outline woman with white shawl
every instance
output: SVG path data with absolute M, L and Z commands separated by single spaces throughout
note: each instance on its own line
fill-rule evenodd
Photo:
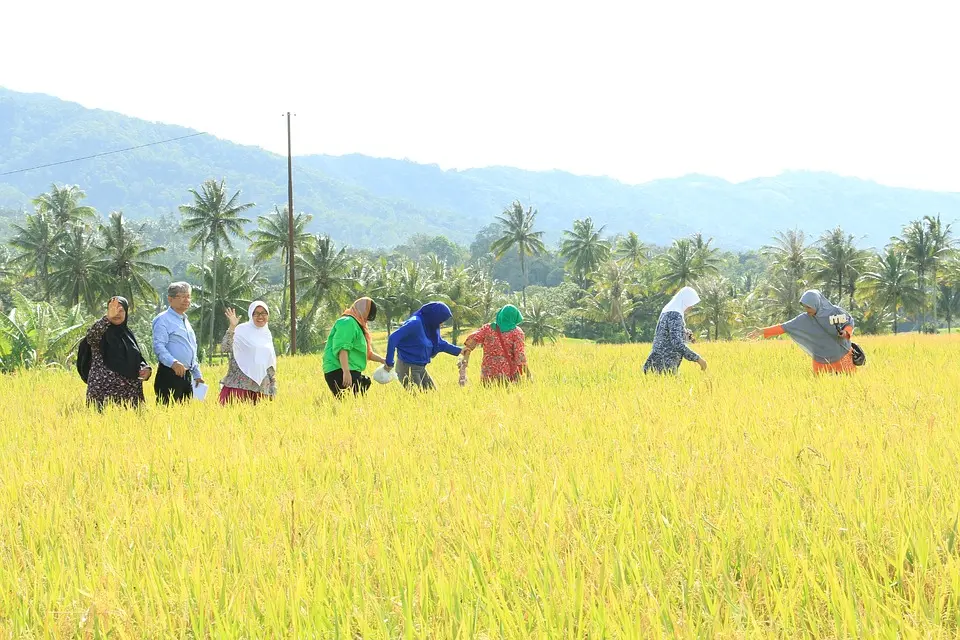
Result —
M 234 309 L 225 310 L 225 315 L 230 324 L 221 344 L 222 350 L 230 354 L 228 372 L 221 382 L 222 388 L 219 398 L 220 404 L 227 404 L 230 400 L 257 402 L 264 397 L 272 399 L 276 396 L 276 355 L 271 331 L 268 326 L 269 312 L 267 304 L 262 301 L 254 301 L 248 308 L 248 321 L 240 324 Z
M 700 297 L 692 287 L 683 287 L 673 297 L 663 309 L 658 320 L 651 352 L 643 367 L 644 373 L 652 372 L 676 374 L 683 359 L 699 364 L 702 370 L 707 370 L 706 360 L 690 349 L 685 342 L 686 329 L 684 316 L 687 311 L 700 302 Z
M 804 309 L 803 313 L 785 323 L 753 331 L 748 335 L 748 339 L 770 338 L 785 334 L 791 337 L 813 360 L 813 369 L 815 374 L 828 373 L 852 373 L 857 369 L 854 363 L 851 340 L 855 324 L 853 318 L 841 308 L 833 304 L 818 290 L 809 290 L 802 294 L 800 301 Z

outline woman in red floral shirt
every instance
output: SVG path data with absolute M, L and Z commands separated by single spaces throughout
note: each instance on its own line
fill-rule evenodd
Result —
M 485 325 L 466 338 L 460 361 L 460 385 L 464 385 L 466 381 L 466 372 L 470 353 L 478 346 L 483 348 L 483 357 L 481 365 L 481 381 L 485 384 L 500 382 L 518 382 L 521 375 L 532 381 L 532 375 L 527 364 L 524 343 L 525 335 L 518 325 L 524 321 L 521 312 L 514 305 L 507 305 L 498 312 L 495 322 Z

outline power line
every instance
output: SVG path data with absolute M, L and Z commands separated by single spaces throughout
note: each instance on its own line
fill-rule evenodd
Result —
M 96 158 L 109 155 L 143 148 L 182 140 L 207 134 L 204 132 L 199 132 L 191 134 L 169 139 L 135 146 L 127 148 L 104 152 L 87 156 L 46 164 L 0 173 L 0 177 L 2 177 L 38 169 L 56 166 L 69 163 Z

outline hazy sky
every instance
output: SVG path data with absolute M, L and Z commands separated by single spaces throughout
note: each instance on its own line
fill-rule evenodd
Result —
M 154 2 L 5 0 L 0 45 L 0 87 L 55 95 L 84 105 L 196 128 L 234 141 L 286 152 L 283 111 L 296 111 L 294 153 L 364 153 L 460 168 L 497 164 L 609 175 L 631 183 L 695 172 L 739 180 L 789 169 L 827 170 L 895 185 L 960 191 L 960 85 L 958 81 L 960 2 L 762 1 L 639 2 L 486 0 L 482 2 L 432 1 L 247 2 L 204 0 Z

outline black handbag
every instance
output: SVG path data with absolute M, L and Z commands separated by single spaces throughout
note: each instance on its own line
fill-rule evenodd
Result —
M 866 355 L 862 348 L 855 342 L 851 341 L 851 352 L 853 364 L 857 367 L 865 366 L 866 362 Z M 841 335 L 841 330 L 837 328 L 837 338 L 840 339 Z M 829 332 L 818 323 L 815 323 L 825 332 L 829 334 Z
M 77 352 L 76 365 L 77 371 L 84 383 L 88 383 L 88 378 L 92 363 L 92 351 L 85 337 L 79 341 Z
M 855 366 L 860 367 L 866 365 L 866 355 L 862 348 L 856 343 L 851 341 L 852 359 Z

